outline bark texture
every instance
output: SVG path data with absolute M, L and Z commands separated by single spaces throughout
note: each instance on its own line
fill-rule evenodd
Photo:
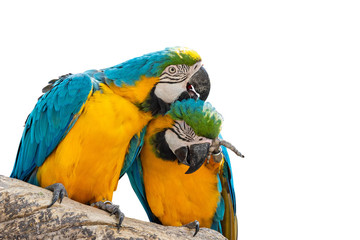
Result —
M 183 227 L 169 227 L 129 218 L 125 218 L 122 227 L 119 232 L 116 227 L 116 219 L 104 211 L 74 201 L 66 197 L 61 204 L 55 203 L 51 208 L 47 208 L 52 199 L 52 192 L 24 182 L 19 180 L 6 177 L 0 175 L 0 239 L 125 239 L 133 240 L 148 239 L 189 239 L 193 240 L 200 239 L 226 239 L 219 233 L 210 229 L 205 228 L 201 228 L 196 237 L 192 237 L 194 231 Z

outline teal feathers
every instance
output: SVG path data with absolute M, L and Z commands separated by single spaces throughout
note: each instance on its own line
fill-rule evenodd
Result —
M 199 100 L 195 101 L 194 99 L 187 99 L 182 101 L 178 101 L 173 104 L 167 114 L 171 116 L 175 120 L 184 120 L 188 125 L 192 127 L 195 132 L 198 136 L 203 136 L 211 139 L 215 139 L 220 133 L 223 120 L 222 116 L 215 109 L 210 103 Z
M 186 48 L 176 47 L 168 48 L 161 51 L 151 53 L 144 55 L 140 57 L 134 58 L 122 63 L 115 66 L 109 68 L 103 69 L 103 75 L 104 73 L 106 83 L 109 84 L 112 82 L 117 86 L 120 87 L 124 84 L 133 86 L 142 76 L 149 77 L 158 77 L 168 65 L 185 64 L 190 66 L 197 62 L 201 60 L 200 56 L 194 51 Z
M 83 105 L 94 91 L 100 90 L 99 84 L 104 83 L 109 84 L 113 83 L 120 87 L 124 84 L 129 85 L 135 85 L 136 81 L 140 80 L 142 76 L 149 77 L 159 76 L 167 65 L 180 63 L 191 65 L 201 60 L 200 56 L 194 51 L 186 48 L 174 47 L 163 50 L 132 59 L 112 67 L 99 70 L 89 70 L 80 74 L 69 74 L 62 76 L 58 79 L 50 81 L 48 86 L 44 88 L 45 94 L 39 98 L 38 102 L 26 121 L 25 127 L 18 151 L 13 171 L 11 177 L 27 181 L 37 167 L 41 166 L 45 160 L 67 134 L 76 122 L 81 113 L 80 111 Z M 142 137 L 132 139 L 130 147 L 134 148 L 134 152 L 130 152 L 129 159 L 135 158 L 137 147 L 141 145 Z
M 46 158 L 55 148 L 74 124 L 78 116 L 79 111 L 93 90 L 93 81 L 85 74 L 76 74 L 74 75 L 66 75 L 59 78 L 53 85 L 51 91 L 46 92 L 39 100 L 33 111 L 30 114 L 26 122 L 24 131 L 18 151 L 16 160 L 11 177 L 27 181 L 35 168 L 42 165 Z M 29 183 L 37 184 L 34 181 Z

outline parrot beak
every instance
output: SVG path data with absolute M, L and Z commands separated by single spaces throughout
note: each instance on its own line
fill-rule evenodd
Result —
M 190 79 L 187 85 L 187 91 L 191 98 L 194 98 L 195 100 L 200 99 L 204 101 L 206 100 L 209 94 L 210 90 L 210 80 L 208 75 L 204 67 L 202 66 Z
M 199 144 L 194 144 L 189 146 L 191 147 L 182 147 L 175 150 L 175 154 L 178 159 L 179 162 L 181 163 L 189 166 L 189 168 L 185 173 L 185 174 L 189 174 L 194 172 L 198 170 L 203 164 L 205 161 L 209 151 L 210 145 L 210 143 L 203 143 Z

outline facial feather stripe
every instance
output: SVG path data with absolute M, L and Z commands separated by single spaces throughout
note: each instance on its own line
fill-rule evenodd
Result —
M 166 68 L 160 76 L 160 80 L 159 83 L 170 83 L 170 84 L 183 82 L 184 81 L 191 76 L 199 69 L 198 66 L 202 64 L 198 61 L 193 68 L 185 64 L 171 65 Z
M 196 135 L 193 129 L 183 121 L 176 121 L 174 125 L 170 130 L 176 134 L 178 138 L 182 140 L 187 142 L 191 142 L 195 140 Z

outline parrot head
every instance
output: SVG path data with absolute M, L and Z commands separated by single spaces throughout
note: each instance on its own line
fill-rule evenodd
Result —
M 167 48 L 161 51 L 151 53 L 127 61 L 113 67 L 101 70 L 101 74 L 100 78 L 109 86 L 122 94 L 126 91 L 128 91 L 125 95 L 144 111 L 151 111 L 153 115 L 159 114 L 164 114 L 170 109 L 170 105 L 176 101 L 190 98 L 204 100 L 208 97 L 210 90 L 210 82 L 208 74 L 202 65 L 200 56 L 194 51 L 187 48 L 176 47 L 172 48 Z M 137 89 L 132 92 L 131 89 Z M 133 95 L 128 93 L 133 92 Z
M 189 168 L 186 172 L 186 174 L 192 173 L 199 169 L 203 164 L 208 156 L 210 148 L 213 142 L 218 136 L 220 132 L 223 120 L 222 117 L 211 105 L 200 100 L 196 101 L 192 99 L 187 99 L 182 101 L 178 101 L 173 104 L 165 117 L 169 117 L 173 120 L 170 128 L 162 129 L 150 137 L 150 142 L 156 155 L 165 160 L 177 160 L 178 162 L 189 166 Z M 157 119 L 155 119 L 153 124 L 156 124 Z

